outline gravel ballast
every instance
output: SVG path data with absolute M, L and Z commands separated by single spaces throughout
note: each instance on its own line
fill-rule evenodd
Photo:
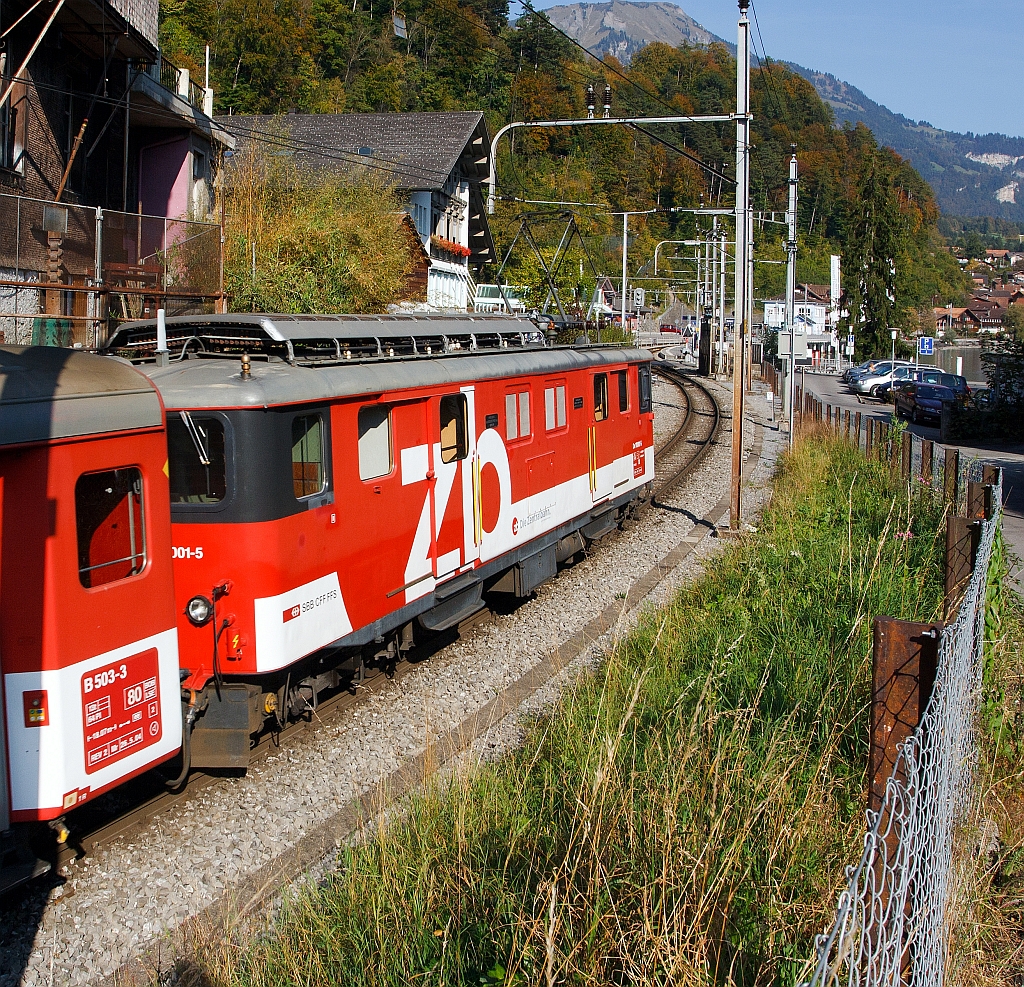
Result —
M 66 884 L 28 889 L 0 910 L 0 985 L 88 984 L 108 978 L 130 958 L 182 923 L 223 897 L 235 884 L 284 852 L 334 814 L 500 694 L 551 651 L 616 600 L 623 601 L 632 586 L 686 537 L 729 488 L 730 437 L 726 420 L 716 446 L 693 474 L 630 527 L 538 591 L 535 597 L 510 614 L 494 616 L 393 683 L 314 730 L 309 729 L 252 767 L 244 777 L 219 780 L 157 817 L 144 831 L 109 843 L 70 867 Z M 609 636 L 626 631 L 641 610 L 636 606 L 606 638 L 597 640 L 517 710 L 480 735 L 462 759 L 496 755 L 518 739 L 521 710 L 537 710 L 554 700 L 560 688 L 608 647 Z M 761 432 L 761 455 L 744 495 L 748 514 L 758 507 L 785 436 L 767 425 Z M 684 403 L 674 384 L 656 381 L 656 443 L 677 429 Z M 648 603 L 661 601 L 699 568 L 702 559 L 720 543 L 707 537 L 647 598 Z M 732 400 L 725 388 L 711 384 L 726 412 Z M 753 445 L 753 428 L 747 428 L 747 449 Z

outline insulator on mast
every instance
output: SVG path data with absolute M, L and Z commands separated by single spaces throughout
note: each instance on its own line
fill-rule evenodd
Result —
M 588 119 L 593 119 L 596 105 L 596 98 L 594 88 L 592 84 L 588 84 L 586 92 L 586 101 L 588 113 Z
M 610 85 L 606 84 L 604 93 L 603 116 L 606 119 L 610 118 L 611 105 L 612 101 L 612 91 Z

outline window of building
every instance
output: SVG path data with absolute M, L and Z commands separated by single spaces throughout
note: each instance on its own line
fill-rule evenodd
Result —
M 223 421 L 217 418 L 195 416 L 185 412 L 168 414 L 168 462 L 171 502 L 178 504 L 209 504 L 221 502 L 226 497 L 227 465 L 225 450 L 225 429 Z
M 628 374 L 627 370 L 622 370 L 615 373 L 618 380 L 618 397 L 620 414 L 628 411 L 629 407 Z
M 608 383 L 606 374 L 597 374 L 594 378 L 594 417 L 595 421 L 600 421 L 605 420 L 608 416 Z
M 505 399 L 506 409 L 506 439 L 511 440 L 528 437 L 531 433 L 530 404 L 530 392 L 526 391 L 507 393 Z
M 441 457 L 443 464 L 465 459 L 468 454 L 467 400 L 463 393 L 443 396 L 440 402 L 440 417 Z
M 545 389 L 545 426 L 548 431 L 565 427 L 566 421 L 566 410 L 565 389 L 564 385 L 557 385 Z
M 326 473 L 324 467 L 323 423 L 320 414 L 295 416 L 292 423 L 292 471 L 294 494 L 297 499 L 321 493 L 326 488 Z
M 80 475 L 75 487 L 75 498 L 79 578 L 84 587 L 91 588 L 141 573 L 145 563 L 146 554 L 141 472 L 134 466 Z
M 384 405 L 370 405 L 358 409 L 358 442 L 359 474 L 361 480 L 370 480 L 390 474 L 393 468 L 393 450 L 391 432 L 391 407 Z
M 200 151 L 192 150 L 193 174 L 193 181 L 205 180 L 207 176 L 206 165 L 206 155 Z
M 646 365 L 638 366 L 639 413 L 650 413 L 653 407 L 652 400 L 652 395 L 651 372 L 650 367 Z

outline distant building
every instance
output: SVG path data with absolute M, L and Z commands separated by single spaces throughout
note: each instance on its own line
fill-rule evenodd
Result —
M 806 326 L 808 331 L 816 335 L 827 335 L 834 328 L 831 323 L 831 291 L 828 285 L 798 284 L 796 292 L 794 317 Z M 775 298 L 764 301 L 764 324 L 773 329 L 779 329 L 785 326 L 785 316 L 786 302 L 784 298 Z
M 1010 259 L 1010 251 L 1006 249 L 988 249 L 986 252 L 985 260 L 995 267 L 1004 267 L 1009 266 L 1013 263 Z
M 527 308 L 527 298 L 529 294 L 529 288 L 518 286 L 491 284 L 477 284 L 476 289 L 474 309 L 477 312 L 524 312 Z
M 301 174 L 331 173 L 344 176 L 367 175 L 393 186 L 402 197 L 429 259 L 426 293 L 427 304 L 440 309 L 466 310 L 477 296 L 473 274 L 495 258 L 495 248 L 487 219 L 481 187 L 489 177 L 490 140 L 482 113 L 475 111 L 448 112 L 343 114 L 290 114 L 275 116 L 219 116 L 216 121 L 236 137 L 242 146 L 249 141 L 265 142 L 278 154 L 283 145 Z

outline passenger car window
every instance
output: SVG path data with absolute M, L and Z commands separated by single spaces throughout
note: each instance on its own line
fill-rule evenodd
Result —
M 600 421 L 605 420 L 608 416 L 608 383 L 606 374 L 597 374 L 594 378 L 594 415 L 595 421 Z
M 292 472 L 294 495 L 298 499 L 317 494 L 325 489 L 326 479 L 324 464 L 323 422 L 320 415 L 299 415 L 292 420 Z
M 442 396 L 440 403 L 440 416 L 441 458 L 444 463 L 465 459 L 468 453 L 467 402 L 465 395 L 460 394 Z
M 391 432 L 391 407 L 384 405 L 369 405 L 358 409 L 358 442 L 359 474 L 361 480 L 368 480 L 391 474 L 393 467 L 393 450 Z
M 649 366 L 645 365 L 640 365 L 638 369 L 639 405 L 639 413 L 650 413 L 653 406 L 652 399 L 651 371 Z
M 79 577 L 83 587 L 91 588 L 140 573 L 144 567 L 146 554 L 141 472 L 133 466 L 111 470 L 84 474 L 76 481 L 75 498 Z
M 227 467 L 225 449 L 225 430 L 223 421 L 217 418 L 191 415 L 187 411 L 168 415 L 167 425 L 168 443 L 168 466 L 171 504 L 209 504 L 221 502 L 226 496 Z
M 618 384 L 619 412 L 623 413 L 627 412 L 629 408 L 628 385 L 628 378 L 627 371 L 623 370 L 617 372 Z

